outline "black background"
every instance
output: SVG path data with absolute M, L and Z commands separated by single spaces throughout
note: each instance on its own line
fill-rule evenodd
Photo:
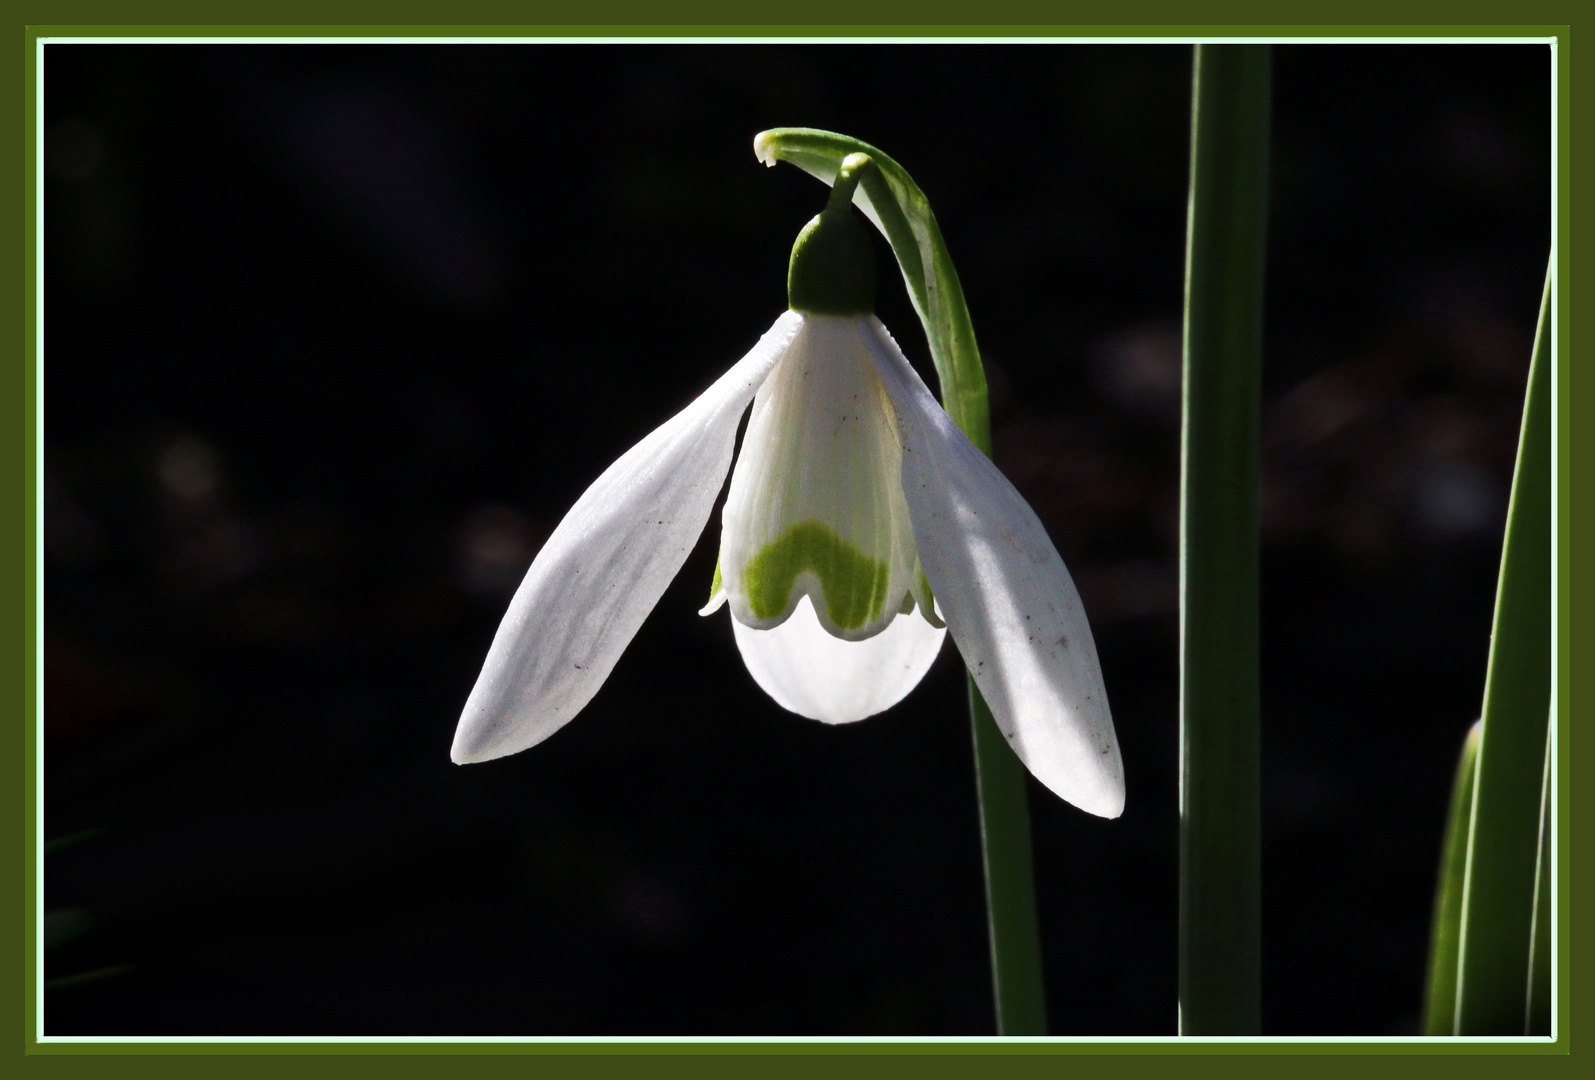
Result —
M 957 653 L 949 646 L 921 687 L 888 714 L 836 730 L 782 712 L 742 670 L 724 613 L 700 620 L 715 553 L 706 537 L 591 706 L 545 745 L 497 763 L 459 768 L 446 757 L 453 726 L 508 596 L 543 538 L 602 468 L 739 358 L 781 311 L 788 246 L 826 191 L 794 168 L 757 166 L 750 139 L 772 125 L 824 126 L 875 143 L 906 166 L 931 198 L 963 280 L 992 381 L 996 458 L 1049 526 L 1091 613 L 1127 767 L 1128 812 L 1103 822 L 1031 786 L 1052 1032 L 1059 1034 L 1172 1034 L 1176 1022 L 1178 366 L 1191 52 L 1187 46 L 55 46 L 45 58 L 45 837 L 77 839 L 45 855 L 49 1034 L 983 1034 L 993 1031 L 973 783 Z M 1544 46 L 1279 46 L 1277 50 L 1266 362 L 1264 579 L 1265 1031 L 1275 1034 L 1401 1034 L 1417 1030 L 1432 888 L 1451 769 L 1482 692 L 1494 583 L 1525 374 L 1549 240 L 1549 54 Z M 894 273 L 883 276 L 880 315 L 918 363 L 925 344 Z

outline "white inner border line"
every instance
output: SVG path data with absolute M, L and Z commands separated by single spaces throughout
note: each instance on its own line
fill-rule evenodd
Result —
M 41 1045 L 104 1044 L 150 1045 L 173 1044 L 364 1044 L 374 1046 L 420 1044 L 619 1044 L 996 1044 L 1238 1044 L 1410 1045 L 1505 1044 L 1546 1045 L 1556 1041 L 1559 1021 L 1558 838 L 1560 822 L 1557 777 L 1559 743 L 1556 737 L 1558 658 L 1559 457 L 1557 452 L 1560 357 L 1558 325 L 1560 274 L 1551 273 L 1552 578 L 1551 839 L 1552 853 L 1551 1036 L 1257 1036 L 1253 1037 L 1167 1036 L 1088 1037 L 1066 1036 L 620 1036 L 598 1037 L 538 1036 L 48 1036 L 44 1033 L 43 860 L 43 644 L 44 295 L 43 164 L 45 46 L 66 44 L 165 45 L 254 44 L 413 45 L 417 44 L 506 45 L 858 44 L 862 45 L 1267 44 L 1390 44 L 1413 45 L 1543 44 L 1551 46 L 1551 263 L 1557 259 L 1559 138 L 1558 119 L 1559 59 L 1558 38 L 1526 36 L 1450 37 L 1323 36 L 1041 37 L 734 37 L 672 36 L 650 37 L 468 37 L 395 35 L 384 37 L 202 36 L 40 36 L 35 43 L 35 426 L 35 694 L 36 782 L 35 931 L 36 936 L 35 1041 Z

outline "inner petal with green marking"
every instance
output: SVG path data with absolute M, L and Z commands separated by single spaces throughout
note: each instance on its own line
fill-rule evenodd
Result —
M 930 600 L 921 580 L 911 522 L 901 488 L 902 451 L 894 413 L 871 363 L 863 335 L 871 331 L 862 317 L 808 315 L 794 342 L 755 398 L 725 505 L 720 560 L 707 613 L 727 601 L 736 620 L 753 629 L 769 630 L 783 623 L 807 594 L 823 629 L 845 640 L 864 640 L 884 630 L 900 612 Z
M 879 618 L 886 601 L 891 569 L 886 562 L 875 559 L 818 520 L 811 520 L 799 523 L 759 551 L 743 570 L 742 583 L 750 608 L 761 619 L 775 618 L 785 612 L 800 574 L 812 573 L 818 580 L 822 596 L 832 622 L 844 630 L 855 630 Z

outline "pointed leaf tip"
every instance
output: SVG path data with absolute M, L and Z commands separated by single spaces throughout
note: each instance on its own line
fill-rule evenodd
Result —
M 776 165 L 775 148 L 775 141 L 772 129 L 756 134 L 753 143 L 756 159 L 767 166 L 772 168 Z

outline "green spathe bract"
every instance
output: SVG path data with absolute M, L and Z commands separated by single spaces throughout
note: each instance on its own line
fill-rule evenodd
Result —
M 743 570 L 743 585 L 750 606 L 761 619 L 774 618 L 787 611 L 798 575 L 808 572 L 818 577 L 830 620 L 843 629 L 854 630 L 880 617 L 886 600 L 890 573 L 887 563 L 873 558 L 820 521 L 810 520 L 795 524 L 773 542 L 762 548 Z
M 851 202 L 875 224 L 890 244 L 916 312 L 920 316 L 941 386 L 942 403 L 957 424 L 984 453 L 991 450 L 985 375 L 959 280 L 929 202 L 907 171 L 883 151 L 852 137 L 818 129 L 791 127 L 765 130 L 754 138 L 754 154 L 768 166 L 785 160 L 834 188 L 829 209 Z M 870 168 L 849 168 L 861 158 L 868 158 Z

